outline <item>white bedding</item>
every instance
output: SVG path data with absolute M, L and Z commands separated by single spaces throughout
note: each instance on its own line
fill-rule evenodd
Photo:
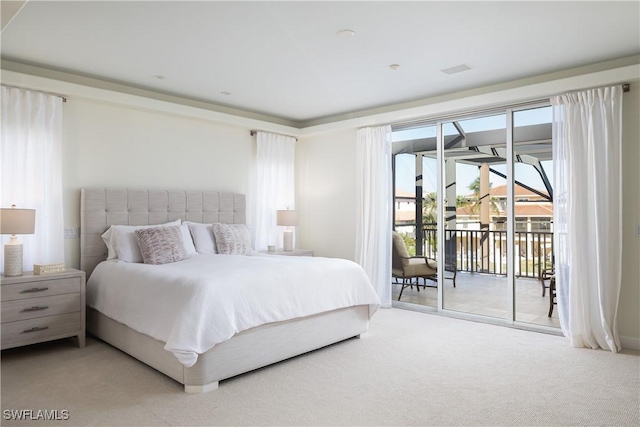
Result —
M 356 305 L 369 305 L 369 318 L 378 310 L 380 302 L 363 269 L 355 263 L 341 259 L 263 255 L 246 256 L 217 254 L 213 255 L 198 255 L 183 261 L 161 265 L 151 265 L 121 262 L 113 260 L 103 262 L 96 267 L 87 284 L 87 305 L 139 332 L 165 342 L 165 349 L 172 352 L 184 366 L 191 367 L 196 363 L 198 355 L 229 339 L 236 333 L 268 323 L 283 321 Z

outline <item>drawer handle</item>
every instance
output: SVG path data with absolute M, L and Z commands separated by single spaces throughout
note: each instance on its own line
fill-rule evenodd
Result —
M 49 289 L 48 287 L 45 287 L 41 288 L 33 288 L 24 290 L 19 293 L 30 293 L 41 292 L 45 291 Z
M 45 310 L 49 308 L 48 306 L 33 306 L 35 307 L 27 308 L 24 309 L 20 312 L 32 312 Z
M 50 328 L 47 326 L 44 327 L 34 327 L 30 329 L 25 330 L 21 333 L 28 333 L 40 331 L 45 330 Z

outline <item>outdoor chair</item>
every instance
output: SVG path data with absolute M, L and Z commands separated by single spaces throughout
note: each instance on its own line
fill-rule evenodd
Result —
M 554 274 L 550 278 L 549 290 L 550 306 L 549 310 L 548 317 L 552 317 L 554 305 L 556 305 L 557 304 L 556 299 L 556 279 Z
M 403 292 L 406 287 L 411 287 L 415 284 L 419 292 L 419 280 L 421 277 L 424 281 L 423 288 L 426 288 L 426 280 L 431 280 L 437 283 L 438 264 L 436 260 L 421 256 L 410 256 L 402 236 L 393 230 L 392 239 L 392 276 L 396 279 L 401 280 L 402 287 L 398 299 L 399 301 Z M 450 265 L 446 264 L 446 271 L 453 271 L 453 285 L 455 288 L 455 280 L 456 272 L 455 265 Z
M 555 268 L 554 267 L 550 268 L 540 268 L 539 278 L 542 288 L 542 297 L 545 297 L 545 292 L 548 287 L 549 290 L 550 307 L 549 310 L 548 317 L 551 317 L 553 312 L 553 307 L 556 303 L 556 287 Z M 552 265 L 554 260 L 552 259 Z
M 552 279 L 553 278 L 555 273 L 554 268 L 550 268 L 546 269 L 541 269 L 539 275 L 539 280 L 541 284 L 542 288 L 542 297 L 545 297 L 546 291 L 546 289 L 550 288 L 551 283 Z

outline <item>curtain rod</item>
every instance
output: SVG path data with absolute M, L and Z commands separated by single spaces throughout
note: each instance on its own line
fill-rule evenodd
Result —
M 574 90 L 566 93 L 574 94 L 572 93 L 576 93 L 581 92 L 583 91 L 596 89 L 614 87 L 621 87 L 623 91 L 623 93 L 629 93 L 630 91 L 630 84 L 628 83 L 619 83 L 621 84 L 608 85 L 600 86 L 596 86 L 580 89 Z
M 250 131 L 250 135 L 253 136 L 255 136 L 257 132 L 263 132 L 275 134 L 277 135 L 289 137 L 295 139 L 295 141 L 298 141 L 298 138 L 290 135 L 282 134 L 273 132 L 258 130 L 253 129 L 253 130 Z
M 510 108 L 513 109 L 526 107 L 548 102 L 550 98 L 541 98 L 514 104 L 508 104 L 503 106 L 495 107 L 483 108 L 455 113 L 451 114 L 439 115 L 401 122 L 396 122 L 384 124 L 379 126 L 387 125 L 394 126 L 401 130 L 428 125 L 435 125 L 436 121 L 449 120 L 453 120 L 457 118 L 485 114 L 489 114 Z M 620 85 L 624 93 L 630 92 L 630 83 L 622 83 Z
M 55 96 L 61 98 L 63 103 L 67 103 L 67 99 L 66 96 L 55 93 L 47 92 L 44 91 L 31 89 L 13 86 L 8 85 L 4 84 L 6 85 L 1 85 L 10 88 L 28 90 L 34 92 L 39 92 L 48 95 Z

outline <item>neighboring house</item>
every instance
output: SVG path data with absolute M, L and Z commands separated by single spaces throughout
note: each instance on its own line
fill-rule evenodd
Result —
M 516 227 L 515 232 L 553 232 L 553 203 L 544 197 L 529 190 L 519 185 L 515 185 L 514 203 Z M 507 189 L 506 185 L 490 188 L 490 196 L 493 201 L 492 205 L 498 209 L 490 209 L 490 215 L 491 221 L 490 230 L 506 230 L 507 204 Z M 465 229 L 480 229 L 479 222 L 479 217 L 473 205 L 458 207 L 456 211 L 458 225 Z M 545 190 L 537 190 L 541 193 L 548 195 Z M 472 199 L 474 195 L 468 195 L 468 199 Z
M 402 224 L 415 225 L 415 193 L 413 193 L 397 189 L 395 195 L 394 203 L 395 219 L 396 225 Z

